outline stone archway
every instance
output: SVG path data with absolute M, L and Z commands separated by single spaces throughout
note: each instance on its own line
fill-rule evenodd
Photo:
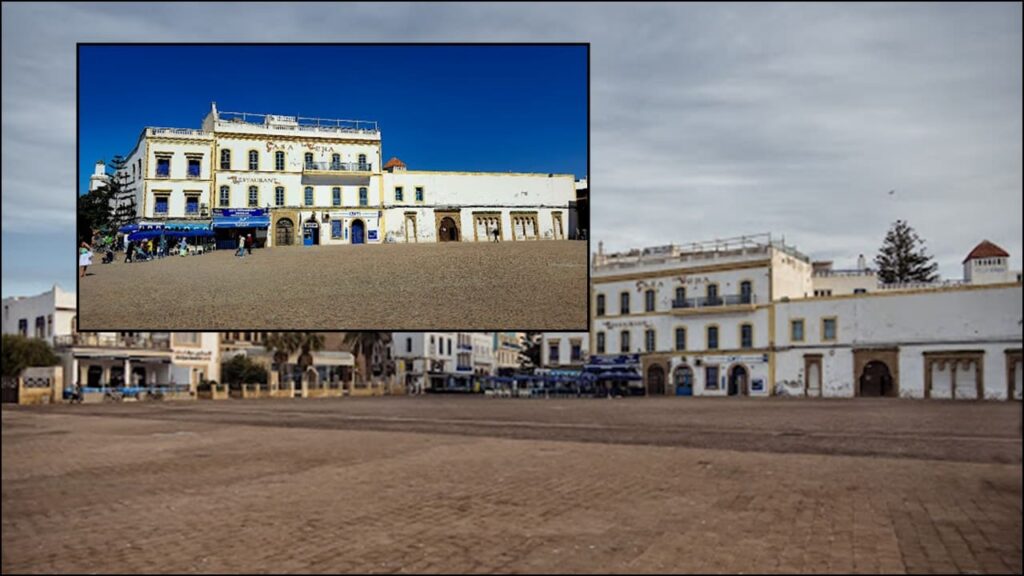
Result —
M 746 367 L 741 364 L 735 364 L 729 371 L 728 375 L 727 394 L 730 396 L 745 396 L 749 395 L 749 372 Z
M 655 364 L 649 367 L 647 371 L 647 380 L 646 384 L 647 394 L 653 396 L 661 396 L 665 394 L 665 369 L 660 365 Z
M 294 241 L 294 223 L 289 217 L 283 217 L 278 219 L 275 228 L 275 246 L 282 246 L 293 245 Z
M 853 379 L 855 396 L 866 396 L 899 397 L 899 353 L 897 348 L 884 348 L 882 349 L 866 349 L 854 350 L 854 370 Z
M 445 216 L 438 222 L 438 238 L 440 242 L 459 241 L 459 232 L 458 227 L 453 217 Z
M 675 368 L 673 375 L 673 382 L 675 389 L 676 396 L 693 396 L 693 371 L 689 365 L 684 364 Z

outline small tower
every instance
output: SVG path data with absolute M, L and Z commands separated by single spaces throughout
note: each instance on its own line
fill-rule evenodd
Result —
M 389 172 L 405 172 L 407 167 L 406 164 L 396 157 L 392 157 L 388 162 L 384 164 L 383 169 Z
M 967 256 L 963 262 L 965 281 L 974 284 L 985 284 L 1014 281 L 1014 276 L 1008 271 L 1008 260 L 1009 254 L 999 246 L 987 240 L 982 240 Z
M 866 260 L 864 254 L 859 254 L 857 261 L 857 270 L 861 272 L 866 271 Z
M 106 172 L 105 162 L 102 159 L 97 161 L 94 167 L 94 172 L 90 177 L 89 191 L 91 192 L 107 185 L 109 181 L 110 177 Z

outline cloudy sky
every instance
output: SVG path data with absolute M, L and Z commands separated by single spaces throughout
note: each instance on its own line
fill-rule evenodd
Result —
M 1014 268 L 1022 267 L 1022 17 L 1020 4 L 625 5 L 487 4 L 480 5 L 170 4 L 2 4 L 3 296 L 45 291 L 54 281 L 74 287 L 75 109 L 75 43 L 79 41 L 376 41 L 585 41 L 591 43 L 592 238 L 611 250 L 767 232 L 781 236 L 815 258 L 834 259 L 837 266 L 851 266 L 859 252 L 872 256 L 891 221 L 906 218 L 923 235 L 946 277 L 959 277 L 962 257 L 981 239 L 988 238 L 1010 251 Z M 131 90 L 131 75 L 148 71 L 121 70 L 111 61 L 109 90 Z

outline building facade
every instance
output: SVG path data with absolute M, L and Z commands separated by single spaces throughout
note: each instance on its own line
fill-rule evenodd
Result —
M 569 238 L 569 205 L 576 202 L 576 185 L 573 175 L 412 171 L 396 158 L 383 165 L 381 132 L 376 122 L 228 112 L 219 112 L 214 104 L 199 129 L 146 127 L 132 150 L 124 159 L 119 158 L 113 175 L 123 186 L 123 193 L 116 201 L 118 210 L 134 210 L 139 223 L 181 225 L 208 224 L 215 231 L 219 246 L 234 246 L 239 235 L 252 234 L 258 246 L 383 243 L 388 242 L 491 241 L 496 237 L 505 241 Z M 105 170 L 99 163 L 91 181 L 98 186 L 104 182 Z
M 471 391 L 487 377 L 494 373 L 496 363 L 493 348 L 494 334 L 484 332 L 395 332 L 392 336 L 392 356 L 398 364 L 397 371 L 402 375 L 407 389 L 418 392 L 427 391 Z
M 774 394 L 806 394 L 826 396 L 884 395 L 916 397 L 1019 398 L 1021 317 L 1019 273 L 1007 270 L 1004 251 L 984 241 L 964 261 L 965 279 L 921 284 L 882 285 L 865 265 L 839 274 L 765 234 L 690 245 L 657 247 L 606 255 L 600 247 L 593 261 L 593 321 L 589 341 L 593 362 L 638 358 L 644 393 L 713 396 L 768 396 Z M 560 363 L 567 335 L 556 335 L 542 348 L 546 364 Z M 971 375 L 947 375 L 940 372 L 958 364 Z
M 18 334 L 25 337 L 37 338 L 47 341 L 50 345 L 55 345 L 55 339 L 75 333 L 77 329 L 77 304 L 75 293 L 66 291 L 54 283 L 52 289 L 36 296 L 3 298 L 2 334 Z

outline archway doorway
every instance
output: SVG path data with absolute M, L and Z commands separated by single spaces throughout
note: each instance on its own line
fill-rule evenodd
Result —
M 351 244 L 361 244 L 365 243 L 365 223 L 360 219 L 355 219 L 350 226 L 351 230 Z
M 678 396 L 693 396 L 693 370 L 687 365 L 683 365 L 675 368 L 673 375 L 673 382 L 675 386 L 675 394 Z
M 886 363 L 879 360 L 875 360 L 867 363 L 864 367 L 859 379 L 859 386 L 858 395 L 868 397 L 880 397 L 893 395 L 894 388 L 892 375 Z
M 748 385 L 749 376 L 747 369 L 741 365 L 734 365 L 729 373 L 728 386 L 728 396 L 740 395 L 745 396 L 749 394 Z
M 450 241 L 459 241 L 459 231 L 455 221 L 453 218 L 446 216 L 439 221 L 438 228 L 438 235 L 439 241 L 445 242 Z
M 294 241 L 294 224 L 290 218 L 281 218 L 276 222 L 275 233 L 275 245 L 282 246 L 293 245 Z
M 659 365 L 653 365 L 648 368 L 647 375 L 647 395 L 665 395 L 665 370 Z
M 136 386 L 145 386 L 147 383 L 147 372 L 145 366 L 132 366 L 132 372 L 131 385 Z
M 102 384 L 102 379 L 103 371 L 102 367 L 95 365 L 88 367 L 87 372 L 86 386 L 91 388 L 100 387 Z

